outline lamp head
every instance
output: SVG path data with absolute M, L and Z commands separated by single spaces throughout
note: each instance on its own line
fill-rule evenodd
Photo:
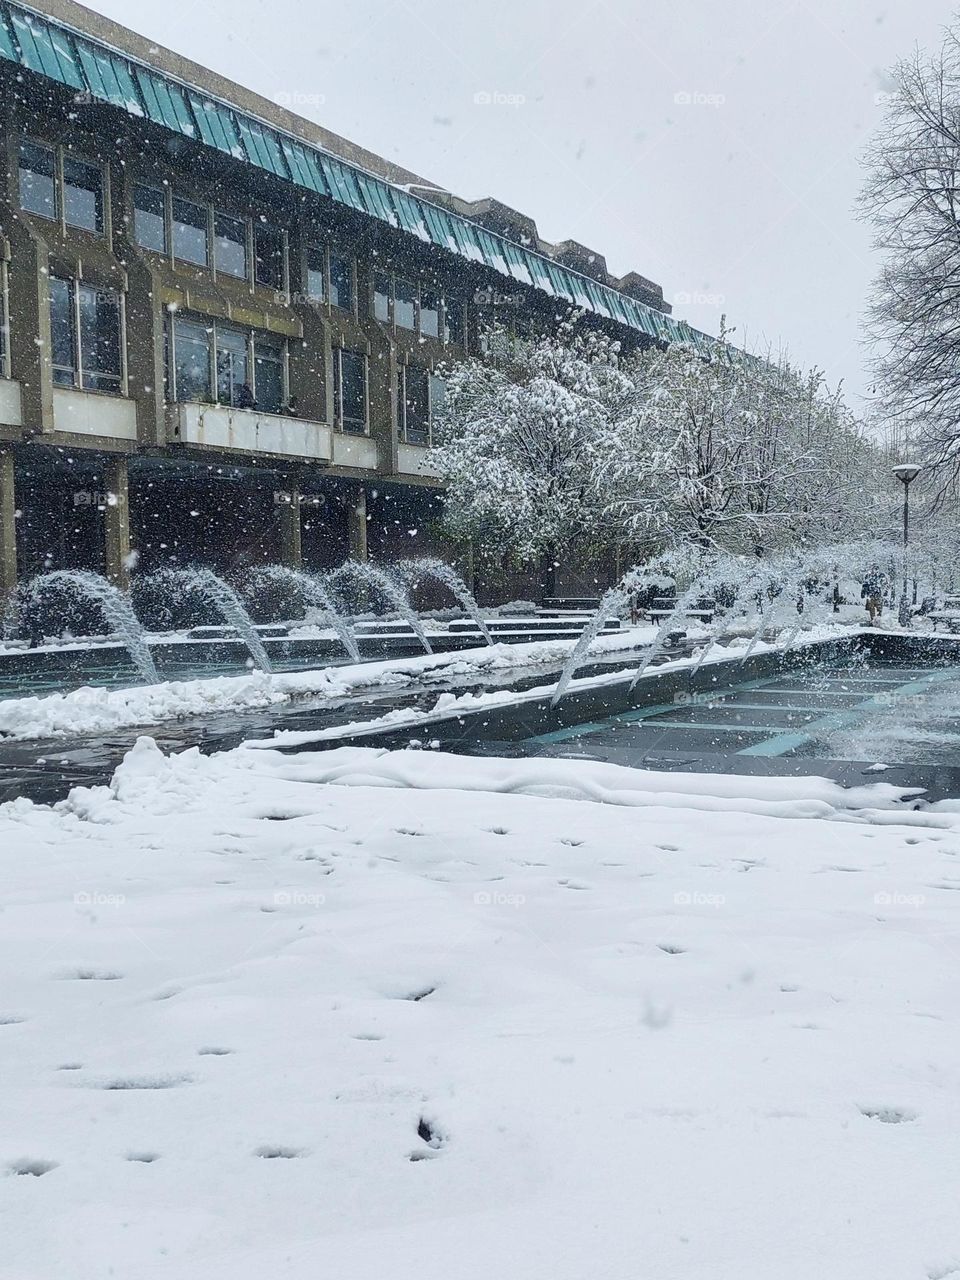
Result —
M 892 468 L 893 474 L 905 485 L 909 485 L 916 477 L 922 469 L 920 465 L 913 463 L 901 463 Z

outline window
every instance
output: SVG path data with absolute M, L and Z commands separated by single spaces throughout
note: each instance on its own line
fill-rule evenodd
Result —
M 21 143 L 19 151 L 19 178 L 20 206 L 23 210 L 54 220 L 58 217 L 56 193 L 56 159 L 54 150 L 29 143 Z
M 446 382 L 444 378 L 432 372 L 429 377 L 429 390 L 431 434 L 437 418 L 443 411 L 446 401 Z
M 464 305 L 462 300 L 446 298 L 444 310 L 445 329 L 444 338 L 445 342 L 463 345 L 465 336 Z
M 137 184 L 134 188 L 134 236 L 137 244 L 144 248 L 160 253 L 168 253 L 168 242 L 165 211 L 165 195 L 163 191 Z
M 324 249 L 317 247 L 308 247 L 306 265 L 306 290 L 308 299 L 317 302 L 325 302 L 327 297 L 326 282 L 326 253 Z
M 420 307 L 420 331 L 423 336 L 439 338 L 440 310 L 440 301 L 439 294 L 434 290 L 425 288 L 421 290 Z
M 178 401 L 214 402 L 237 409 L 256 409 L 270 413 L 281 412 L 284 404 L 285 384 L 285 343 L 272 335 L 236 328 L 200 318 L 175 315 L 167 329 L 167 377 L 169 398 Z
M 214 218 L 214 256 L 215 270 L 242 279 L 247 279 L 247 259 L 246 226 L 244 221 L 215 211 Z
M 376 320 L 385 323 L 390 323 L 390 309 L 392 289 L 392 282 L 390 276 L 381 272 L 376 272 L 374 276 L 374 316 Z
M 202 266 L 208 265 L 208 217 L 206 208 L 188 201 L 174 197 L 172 204 L 172 243 L 174 258 Z
M 201 323 L 178 316 L 173 320 L 173 365 L 174 377 L 173 398 L 182 401 L 198 401 L 209 402 L 213 398 L 211 392 L 211 353 L 213 337 L 213 329 Z
M 63 155 L 63 212 L 66 225 L 101 234 L 104 229 L 103 173 L 100 167 L 78 159 L 71 155 Z
M 417 294 L 418 292 L 416 284 L 396 277 L 394 283 L 394 319 L 396 326 L 412 330 L 416 329 Z
M 254 233 L 255 251 L 255 275 L 256 283 L 280 290 L 284 289 L 284 246 L 283 233 L 278 229 L 264 222 L 255 223 Z
M 400 368 L 398 380 L 398 426 L 399 438 L 407 444 L 428 445 L 430 441 L 430 414 L 429 375 L 427 370 L 413 365 L 408 365 Z
M 0 377 L 10 377 L 10 349 L 8 275 L 6 262 L 0 262 Z
M 54 384 L 120 394 L 122 388 L 122 329 L 120 296 L 115 292 L 75 280 L 50 277 L 49 286 L 51 329 L 51 353 Z
M 352 311 L 354 295 L 353 272 L 353 264 L 351 259 L 330 251 L 329 258 L 330 299 L 332 305 L 344 310 Z
M 51 349 L 53 380 L 56 385 L 75 386 L 77 367 L 75 332 L 75 313 L 72 294 L 71 281 L 50 277 L 49 284 L 51 327 Z
M 268 335 L 256 335 L 254 339 L 254 361 L 255 395 L 257 408 L 267 413 L 280 413 L 284 405 L 284 347 L 283 342 Z
M 121 389 L 121 325 L 119 296 L 113 291 L 94 288 L 88 284 L 78 283 L 76 287 L 79 318 L 79 336 L 81 383 L 83 388 L 120 394 Z
M 254 400 L 248 366 L 248 339 L 245 333 L 216 325 L 217 400 L 221 405 L 252 409 Z
M 334 351 L 334 409 L 336 425 L 344 432 L 364 434 L 367 422 L 366 355 L 342 349 Z

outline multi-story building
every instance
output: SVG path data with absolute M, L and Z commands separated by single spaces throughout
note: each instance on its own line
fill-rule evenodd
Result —
M 384 558 L 423 551 L 442 496 L 427 462 L 432 413 L 443 390 L 435 369 L 472 351 L 483 318 L 508 304 L 518 323 L 554 323 L 558 312 L 574 307 L 629 342 L 670 341 L 693 333 L 670 316 L 660 288 L 636 274 L 611 279 L 601 255 L 573 242 L 545 244 L 532 220 L 492 199 L 469 203 L 68 0 L 46 0 L 44 8 L 0 2 L 0 98 L 6 154 L 0 199 L 2 336 L 0 359 L 0 571 L 4 588 L 46 567 L 88 567 L 125 581 L 133 550 L 141 568 L 193 561 L 224 570 L 264 559 L 325 568 L 351 554 Z

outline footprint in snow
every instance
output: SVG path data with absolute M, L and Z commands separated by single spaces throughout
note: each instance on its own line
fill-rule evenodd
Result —
M 203 1056 L 224 1056 L 231 1055 L 234 1051 L 228 1048 L 213 1046 L 205 1046 L 198 1049 L 198 1055 Z
M 421 1117 L 418 1122 L 417 1135 L 426 1146 L 426 1150 L 420 1148 L 411 1153 L 408 1158 L 412 1162 L 417 1162 L 434 1158 L 446 1143 L 446 1138 L 435 1124 L 425 1117 Z
M 64 971 L 55 976 L 62 980 L 95 981 L 113 981 L 122 979 L 123 974 L 118 971 L 85 967 Z
M 7 1170 L 11 1175 L 40 1177 L 58 1167 L 58 1162 L 24 1157 L 8 1163 Z
M 885 1124 L 897 1124 L 915 1121 L 918 1117 L 918 1113 L 910 1109 L 885 1106 L 869 1107 L 860 1107 L 861 1114 L 868 1118 L 875 1119 Z
M 141 1152 L 130 1152 L 126 1154 L 125 1159 L 129 1162 L 148 1164 L 153 1163 L 160 1159 L 159 1153 L 147 1151 Z
M 267 1160 L 282 1159 L 293 1159 L 302 1158 L 306 1153 L 306 1149 L 286 1146 L 273 1145 L 258 1147 L 253 1153 L 256 1157 Z

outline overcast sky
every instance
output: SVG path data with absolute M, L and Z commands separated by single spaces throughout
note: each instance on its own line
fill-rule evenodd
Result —
M 615 275 L 634 269 L 660 283 L 678 315 L 715 334 L 723 312 L 747 344 L 783 343 L 803 365 L 820 364 L 834 382 L 842 377 L 855 404 L 870 384 L 858 328 L 876 261 L 853 207 L 861 177 L 857 156 L 880 119 L 886 69 L 918 43 L 931 46 L 952 10 L 939 0 L 724 0 L 357 0 L 314 4 L 301 0 L 210 0 L 189 6 L 164 0 L 96 0 L 94 8 L 468 198 L 492 195 L 534 217 L 547 240 L 574 238 L 603 253 Z

